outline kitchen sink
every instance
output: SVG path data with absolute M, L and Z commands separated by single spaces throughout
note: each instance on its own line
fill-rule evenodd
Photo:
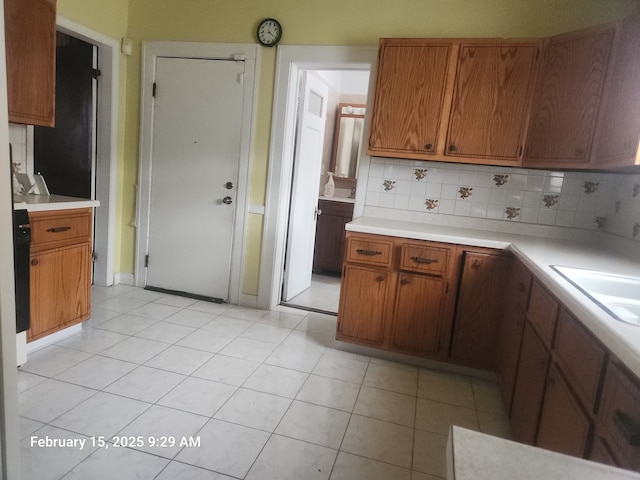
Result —
M 613 317 L 618 320 L 640 326 L 640 277 L 625 276 L 590 270 L 562 266 L 552 265 L 550 266 L 578 289 Z

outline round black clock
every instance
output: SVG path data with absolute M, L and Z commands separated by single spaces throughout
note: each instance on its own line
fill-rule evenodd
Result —
M 282 26 L 276 19 L 270 18 L 266 18 L 259 23 L 257 30 L 257 38 L 261 45 L 271 47 L 276 45 L 281 40 L 282 34 Z

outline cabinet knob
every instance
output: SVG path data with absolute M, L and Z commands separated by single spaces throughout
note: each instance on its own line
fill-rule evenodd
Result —
M 455 145 L 454 144 L 450 144 L 448 147 L 448 151 L 451 152 L 455 152 L 457 149 Z
M 425 146 L 425 150 L 430 151 L 434 150 L 433 149 L 433 144 L 431 143 L 427 143 Z
M 379 282 L 383 282 L 385 280 L 385 276 L 381 275 L 380 274 L 377 278 L 376 276 L 376 281 Z
M 36 258 L 35 258 L 31 260 L 30 264 L 33 266 L 37 266 L 39 264 L 39 260 Z
M 403 285 L 406 285 L 410 283 L 411 283 L 411 281 L 409 277 L 403 277 L 400 282 L 402 286 Z
M 481 266 L 481 262 L 478 260 L 474 260 L 471 265 L 472 270 L 473 269 L 477 269 Z

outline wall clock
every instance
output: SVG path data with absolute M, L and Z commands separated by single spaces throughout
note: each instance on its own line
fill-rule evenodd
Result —
M 257 31 L 257 38 L 261 45 L 271 47 L 277 45 L 282 36 L 282 26 L 276 19 L 270 18 L 266 18 L 259 23 Z

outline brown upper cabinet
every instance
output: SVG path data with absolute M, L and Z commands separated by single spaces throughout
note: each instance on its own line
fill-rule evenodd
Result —
M 55 46 L 56 24 L 56 0 L 4 0 L 7 77 L 8 112 L 10 122 L 53 127 L 55 120 Z
M 552 37 L 547 40 L 544 47 L 537 90 L 535 95 L 525 156 L 523 166 L 561 168 L 586 168 L 590 166 L 592 144 L 614 37 L 614 27 L 607 27 Z
M 595 148 L 595 163 L 602 168 L 627 167 L 640 164 L 638 153 L 640 142 L 640 67 L 640 12 L 624 20 L 619 30 L 618 41 L 613 53 L 611 73 L 605 93 L 604 103 L 597 132 Z
M 446 116 L 449 110 L 451 73 L 455 68 L 450 64 L 457 53 L 458 46 L 446 41 L 411 39 L 381 39 L 369 147 L 369 153 L 373 155 L 421 159 L 429 159 L 442 152 L 444 147 L 441 137 L 442 125 L 446 126 Z
M 462 161 L 472 163 L 517 164 L 520 160 L 539 46 L 537 42 L 490 40 L 448 41 L 401 39 L 381 39 L 369 148 L 370 155 L 430 160 Z
M 620 23 L 609 24 L 539 40 L 465 39 L 381 39 L 380 44 L 368 153 L 373 156 L 535 168 L 609 170 L 640 166 L 640 119 L 637 114 L 640 109 L 640 10 Z

